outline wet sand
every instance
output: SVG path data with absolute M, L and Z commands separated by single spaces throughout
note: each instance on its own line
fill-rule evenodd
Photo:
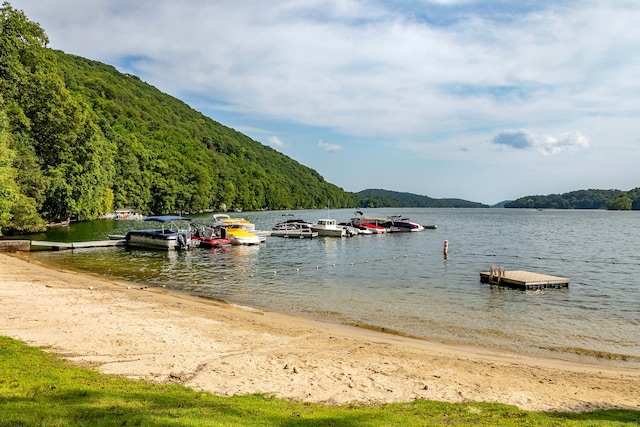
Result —
M 559 411 L 582 411 L 600 408 L 624 408 L 640 410 L 640 370 L 529 357 L 470 347 L 456 347 L 277 313 L 234 306 L 128 282 L 60 269 L 32 262 L 27 255 L 0 255 L 0 334 L 61 354 L 73 364 L 93 367 L 101 372 L 161 383 L 176 383 L 221 395 L 261 393 L 304 401 L 338 404 L 350 402 L 383 403 L 425 399 L 454 402 L 469 401 L 499 402 L 530 410 Z

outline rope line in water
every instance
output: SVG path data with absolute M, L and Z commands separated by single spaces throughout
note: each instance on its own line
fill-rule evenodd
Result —
M 259 269 L 248 275 L 251 278 L 258 276 L 298 273 L 302 271 L 325 271 L 336 268 L 353 267 L 359 267 L 374 263 L 399 260 L 414 260 L 423 258 L 423 253 L 408 254 L 397 256 L 387 257 L 383 257 L 372 259 L 364 259 L 347 263 L 336 263 L 312 265 L 304 267 L 285 267 L 278 269 Z M 491 254 L 467 253 L 468 254 L 461 253 L 456 257 L 458 260 L 473 257 L 479 258 L 524 259 L 546 261 L 554 261 L 566 263 L 576 262 L 593 264 L 634 265 L 640 265 L 640 263 L 628 262 L 624 262 L 613 260 L 578 260 L 574 259 L 543 256 L 521 255 L 509 255 L 493 253 Z M 450 255 L 456 255 L 456 253 L 447 251 L 445 261 L 451 261 Z M 426 254 L 427 258 L 436 255 L 442 256 L 442 253 L 431 253 Z
M 303 269 L 299 267 L 286 267 L 275 270 L 261 270 L 249 275 L 249 277 L 255 277 L 257 274 L 262 276 L 267 274 L 274 275 L 289 273 L 297 273 L 304 270 L 305 271 L 315 270 L 319 271 L 332 269 L 334 268 L 363 266 L 372 263 L 379 262 L 402 259 L 413 259 L 422 257 L 422 254 L 414 254 L 410 255 L 394 256 L 386 258 L 383 257 L 370 260 L 368 259 L 346 263 L 338 264 L 337 263 L 312 265 Z
M 470 256 L 485 257 L 515 258 L 528 259 L 542 260 L 549 261 L 574 262 L 600 264 L 630 265 L 640 265 L 640 262 L 625 262 L 613 260 L 584 260 L 570 259 L 562 257 L 562 258 L 539 256 L 527 256 L 515 255 L 483 254 L 479 254 L 471 253 Z

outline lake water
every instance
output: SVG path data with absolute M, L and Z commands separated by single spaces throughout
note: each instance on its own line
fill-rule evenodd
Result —
M 289 239 L 270 237 L 261 246 L 170 252 L 117 248 L 32 253 L 33 257 L 83 270 L 226 301 L 235 304 L 302 315 L 313 318 L 382 329 L 441 342 L 487 347 L 517 353 L 640 367 L 640 212 L 480 209 L 368 209 L 365 214 L 383 216 L 401 213 L 422 224 L 437 224 L 438 228 L 417 233 L 357 236 L 350 238 Z M 494 265 L 511 270 L 523 270 L 571 278 L 568 289 L 524 291 L 480 284 L 479 273 Z M 52 229 L 45 235 L 35 235 L 30 238 L 63 241 L 104 240 L 110 234 L 123 234 L 130 228 L 149 228 L 149 224 L 135 221 L 98 221 L 74 224 L 68 229 Z M 268 229 L 283 219 L 281 211 L 237 213 L 255 223 L 258 229 Z M 293 211 L 296 217 L 312 221 L 327 217 L 327 210 Z M 332 210 L 328 215 L 341 221 L 353 217 L 353 210 Z M 443 240 L 449 240 L 448 260 L 443 255 Z

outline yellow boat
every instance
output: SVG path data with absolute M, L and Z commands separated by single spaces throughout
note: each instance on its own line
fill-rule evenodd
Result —
M 259 236 L 246 230 L 242 228 L 237 225 L 233 225 L 227 228 L 227 235 L 232 245 L 250 245 L 259 244 L 261 241 Z

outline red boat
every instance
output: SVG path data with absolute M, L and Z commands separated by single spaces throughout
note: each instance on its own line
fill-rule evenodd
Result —
M 387 229 L 385 227 L 371 223 L 362 221 L 354 221 L 354 225 L 355 225 L 359 228 L 363 228 L 372 231 L 372 233 L 377 234 L 382 234 L 387 232 Z
M 203 225 L 197 225 L 191 237 L 192 241 L 196 241 L 199 247 L 206 248 L 216 248 L 231 245 L 230 239 L 226 237 L 226 229 L 222 227 L 218 227 Z

